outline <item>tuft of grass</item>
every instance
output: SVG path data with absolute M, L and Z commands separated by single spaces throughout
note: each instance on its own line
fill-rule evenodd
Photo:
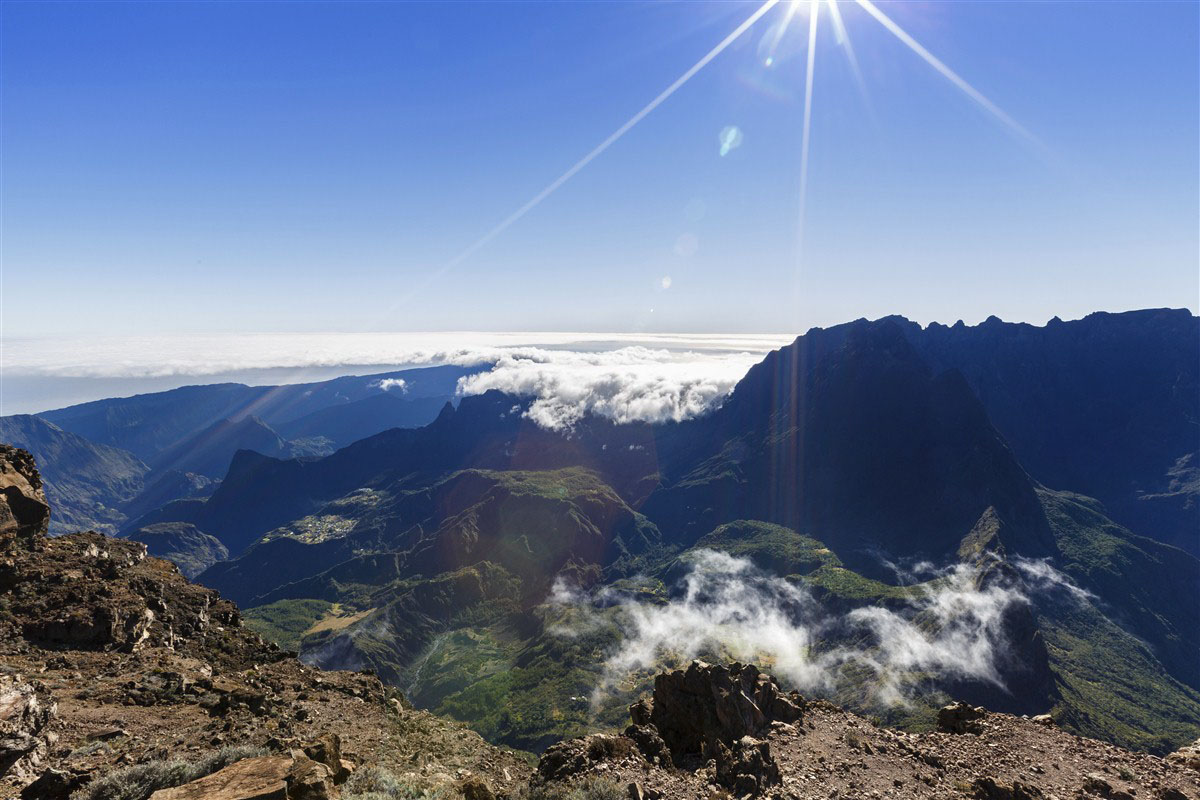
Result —
M 448 797 L 444 789 L 424 787 L 411 780 L 398 777 L 386 769 L 375 767 L 364 767 L 355 771 L 342 788 L 341 800 L 441 800 Z
M 528 788 L 519 796 L 519 800 L 625 800 L 629 796 L 618 784 L 607 778 L 592 776 L 572 786 L 564 786 L 556 784 L 550 784 Z
M 178 760 L 157 760 L 124 768 L 110 773 L 91 782 L 71 795 L 71 800 L 147 800 L 155 791 L 182 785 L 218 771 L 238 761 L 267 754 L 266 749 L 248 746 L 230 746 L 211 753 L 194 762 Z

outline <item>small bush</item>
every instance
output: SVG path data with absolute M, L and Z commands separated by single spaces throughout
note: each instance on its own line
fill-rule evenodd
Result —
M 342 788 L 342 800 L 441 800 L 448 795 L 441 789 L 432 789 L 419 786 L 410 780 L 398 777 L 386 769 L 374 767 L 365 767 L 355 770 Z
M 70 800 L 145 800 L 157 790 L 181 785 L 201 778 L 243 759 L 264 755 L 268 752 L 261 748 L 246 746 L 230 746 L 209 754 L 194 762 L 178 760 L 157 760 L 120 769 L 91 782 L 73 794 Z
M 520 796 L 521 800 L 625 800 L 628 796 L 616 783 L 609 779 L 600 777 L 590 777 L 573 786 L 547 785 L 529 788 Z

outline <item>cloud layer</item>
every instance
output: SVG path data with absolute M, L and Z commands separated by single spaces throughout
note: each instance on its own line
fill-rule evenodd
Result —
M 722 400 L 761 355 L 748 353 L 715 353 L 679 352 L 635 346 L 592 352 L 515 349 L 501 354 L 492 370 L 469 376 L 458 382 L 461 394 L 477 394 L 494 389 L 534 400 L 526 415 L 542 426 L 557 429 L 569 427 L 586 414 L 595 414 L 621 423 L 679 421 L 700 414 Z
M 606 590 L 590 596 L 557 583 L 549 603 L 573 608 L 572 623 L 554 630 L 569 637 L 590 626 L 617 623 L 621 644 L 610 653 L 604 665 L 604 676 L 593 700 L 599 705 L 613 688 L 624 684 L 633 673 L 712 654 L 765 666 L 791 686 L 810 693 L 832 693 L 847 666 L 871 671 L 874 700 L 882 706 L 906 703 L 918 678 L 966 679 L 1002 686 L 1000 666 L 1007 648 L 1003 619 L 1014 605 L 1030 603 L 1030 592 L 1063 590 L 1079 601 L 1088 597 L 1046 562 L 1027 562 L 1019 569 L 1034 581 L 995 581 L 983 589 L 977 587 L 975 569 L 962 564 L 935 571 L 924 565 L 927 580 L 912 588 L 912 597 L 898 608 L 870 606 L 839 615 L 827 611 L 805 587 L 759 571 L 747 560 L 712 551 L 698 551 L 674 598 L 664 604 L 646 603 Z M 602 614 L 601 609 L 615 606 L 617 614 Z
M 534 400 L 528 416 L 548 428 L 567 428 L 585 414 L 597 414 L 619 422 L 683 420 L 705 411 L 725 397 L 744 373 L 768 351 L 791 341 L 789 336 L 753 335 L 580 334 L 572 333 L 443 333 L 435 334 L 325 334 L 98 338 L 86 340 L 11 340 L 5 343 L 6 373 L 13 377 L 27 375 L 47 378 L 181 378 L 180 382 L 202 382 L 205 377 L 265 369 L 344 368 L 348 374 L 391 368 L 452 364 L 462 366 L 495 365 L 489 370 L 461 381 L 459 393 L 469 395 L 496 389 Z M 400 391 L 399 385 L 387 385 L 384 390 Z

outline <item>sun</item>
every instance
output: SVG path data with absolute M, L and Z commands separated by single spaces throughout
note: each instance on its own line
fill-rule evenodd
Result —
M 866 96 L 867 90 L 840 6 L 844 2 L 848 8 L 859 8 L 1017 137 L 1041 149 L 1042 145 L 1029 131 L 927 49 L 870 0 L 766 0 L 699 60 L 606 138 L 540 191 L 455 257 L 430 273 L 422 283 L 398 302 L 394 308 L 472 256 L 535 208 L 631 130 L 777 6 L 782 6 L 783 19 L 778 22 L 771 38 L 771 45 L 761 63 L 767 68 L 773 68 L 777 62 L 775 51 L 794 19 L 802 10 L 807 18 L 807 48 L 804 81 L 804 109 L 802 129 L 800 133 L 801 165 L 797 246 L 798 258 L 802 252 L 804 222 L 806 210 L 816 48 L 822 4 L 826 10 L 835 40 L 847 59 L 860 91 Z

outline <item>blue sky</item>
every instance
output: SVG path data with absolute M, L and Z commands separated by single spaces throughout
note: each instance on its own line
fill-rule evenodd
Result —
M 768 68 L 763 44 L 787 10 L 781 4 L 554 195 L 457 267 L 438 275 L 440 268 L 563 172 L 699 59 L 759 5 L 739 2 L 141 3 L 4 3 L 3 13 L 3 303 L 5 336 L 313 331 L 529 330 L 792 332 L 858 317 L 900 313 L 921 321 L 1074 318 L 1095 310 L 1198 305 L 1198 4 L 1194 2 L 979 2 L 878 3 L 913 36 L 1037 137 L 1041 148 L 1015 137 L 851 2 L 839 4 L 864 77 L 865 102 L 822 6 L 818 20 L 808 207 L 803 255 L 796 239 L 807 21 L 801 9 Z M 741 145 L 721 155 L 721 131 L 739 129 Z

